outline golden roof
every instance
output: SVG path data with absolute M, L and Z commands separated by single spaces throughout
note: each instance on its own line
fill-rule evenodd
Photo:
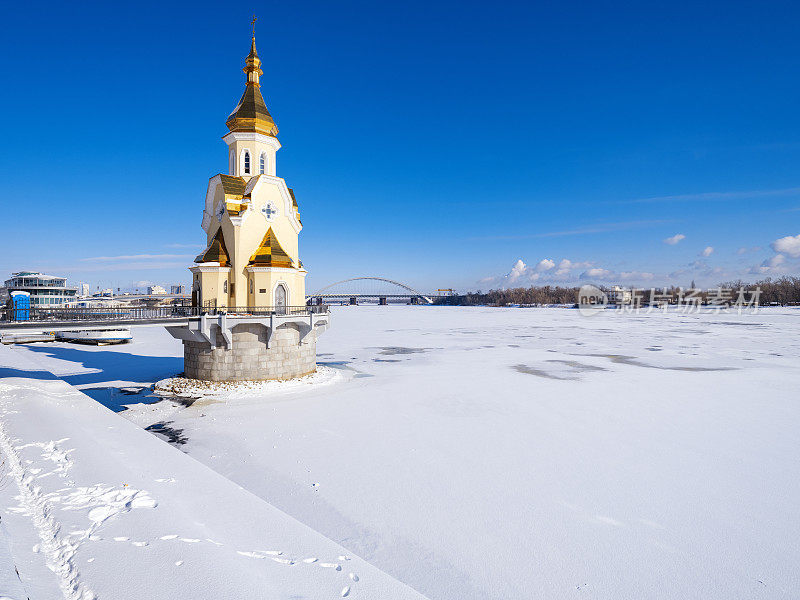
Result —
M 224 174 L 220 174 L 220 178 L 224 193 L 227 196 L 234 196 L 241 199 L 244 196 L 246 187 L 246 182 L 243 177 L 232 176 Z
M 261 63 L 256 51 L 255 38 L 253 36 L 250 53 L 246 59 L 246 65 L 243 70 L 247 75 L 246 88 L 237 106 L 227 119 L 226 124 L 230 131 L 245 132 L 254 132 L 276 137 L 278 133 L 278 129 L 266 106 L 260 90 L 259 77 L 263 72 L 260 67 Z
M 286 253 L 280 245 L 275 235 L 270 227 L 256 252 L 250 258 L 249 264 L 253 265 L 290 268 L 293 266 L 291 257 Z
M 207 262 L 218 262 L 222 267 L 229 266 L 229 256 L 225 244 L 221 226 L 208 246 L 205 251 L 196 257 L 194 262 L 198 263 Z
M 302 223 L 299 213 L 299 206 L 292 188 L 287 188 L 292 200 L 293 207 L 298 221 Z

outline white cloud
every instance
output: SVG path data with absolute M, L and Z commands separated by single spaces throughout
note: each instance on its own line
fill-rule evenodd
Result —
M 600 268 L 594 267 L 596 268 L 591 268 L 585 271 L 580 275 L 580 279 L 594 279 L 598 280 L 611 278 L 614 274 L 612 272 L 606 269 Z
M 707 246 L 701 253 L 703 257 L 708 257 L 714 252 L 714 248 L 710 246 Z
M 683 234 L 679 233 L 671 237 L 669 237 L 663 240 L 664 243 L 670 245 L 675 245 L 687 237 Z
M 549 259 L 543 259 L 536 265 L 535 270 L 540 273 L 551 270 L 555 267 L 555 262 Z
M 565 258 L 560 261 L 554 274 L 557 277 L 563 277 L 570 274 L 571 271 L 577 269 L 585 269 L 592 266 L 592 262 L 573 262 Z
M 777 254 L 765 260 L 760 265 L 751 267 L 748 273 L 755 274 L 772 274 L 777 272 L 781 272 L 781 268 L 786 261 L 786 257 L 781 254 Z
M 788 188 L 768 190 L 760 190 L 725 192 L 710 192 L 642 198 L 626 201 L 622 203 L 643 203 L 685 201 L 723 201 L 743 199 L 771 197 L 790 196 L 800 195 L 800 187 Z
M 511 270 L 505 277 L 510 282 L 514 282 L 520 278 L 525 275 L 528 270 L 527 265 L 519 258 L 514 265 Z
M 787 236 L 776 240 L 772 242 L 771 247 L 775 252 L 787 254 L 794 258 L 800 258 L 800 234 L 796 236 Z

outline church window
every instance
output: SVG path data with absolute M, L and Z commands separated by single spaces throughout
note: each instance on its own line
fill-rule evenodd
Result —
M 260 158 L 260 174 L 265 174 L 266 172 L 266 155 L 265 153 L 261 153 Z
M 223 293 L 226 293 L 227 295 L 228 288 L 228 284 L 227 280 L 225 280 L 223 286 Z
M 244 156 L 244 174 L 250 175 L 250 153 L 247 151 L 245 151 Z

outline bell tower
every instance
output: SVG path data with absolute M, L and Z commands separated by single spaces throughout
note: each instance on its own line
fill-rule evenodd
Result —
M 247 178 L 260 174 L 276 176 L 276 154 L 281 146 L 277 139 L 278 129 L 264 102 L 260 86 L 260 78 L 263 73 L 260 59 L 257 53 L 255 35 L 253 34 L 250 51 L 245 62 L 246 85 L 245 90 L 237 106 L 227 119 L 226 124 L 230 132 L 222 138 L 229 148 L 229 175 Z

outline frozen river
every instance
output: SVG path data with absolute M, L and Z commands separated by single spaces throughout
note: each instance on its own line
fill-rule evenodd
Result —
M 98 348 L 58 343 L 13 348 L 114 409 L 141 426 L 164 432 L 186 453 L 432 599 L 625 598 L 786 598 L 800 596 L 800 400 L 800 310 L 764 309 L 757 314 L 715 313 L 600 314 L 584 318 L 577 310 L 364 306 L 335 308 L 331 328 L 318 341 L 319 364 L 327 366 L 312 384 L 275 386 L 272 391 L 198 400 L 189 406 L 120 392 L 120 388 L 151 383 L 182 371 L 182 346 L 160 327 L 136 328 L 131 345 Z

